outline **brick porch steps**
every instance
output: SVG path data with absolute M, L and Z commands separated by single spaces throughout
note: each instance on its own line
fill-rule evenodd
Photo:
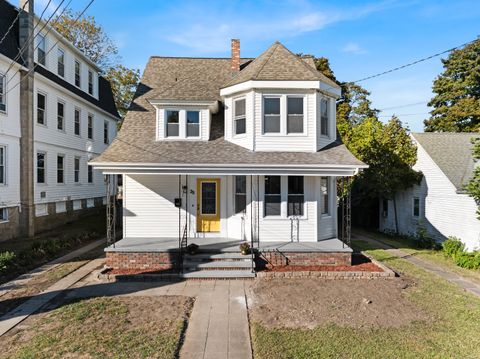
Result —
M 251 255 L 243 255 L 239 253 L 204 253 L 200 252 L 200 253 L 194 255 L 186 254 L 184 256 L 184 260 L 193 262 L 206 261 L 251 261 Z
M 183 261 L 184 272 L 180 277 L 187 279 L 221 279 L 244 278 L 254 278 L 255 274 L 252 270 L 254 267 L 254 263 L 250 255 L 243 255 L 239 253 L 209 253 L 203 252 L 193 255 L 185 255 Z
M 188 271 L 180 275 L 181 278 L 188 279 L 240 279 L 255 278 L 255 273 L 245 270 L 201 270 L 199 271 Z
M 236 260 L 232 261 L 216 260 L 209 262 L 185 261 L 184 264 L 184 269 L 187 270 L 226 270 L 230 269 L 247 270 L 252 270 L 252 264 L 251 260 Z

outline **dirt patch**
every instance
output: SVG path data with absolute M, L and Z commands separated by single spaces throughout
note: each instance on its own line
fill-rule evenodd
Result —
M 333 323 L 338 325 L 358 328 L 365 327 L 400 327 L 416 321 L 428 320 L 430 316 L 405 297 L 405 293 L 415 286 L 415 282 L 407 278 L 397 278 L 392 280 L 346 281 L 305 279 L 279 279 L 256 281 L 249 291 L 249 300 L 251 320 L 271 328 L 306 328 L 311 329 L 324 324 Z

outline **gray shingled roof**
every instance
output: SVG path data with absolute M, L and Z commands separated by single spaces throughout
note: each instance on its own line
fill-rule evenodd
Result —
M 467 184 L 473 173 L 474 166 L 475 166 L 472 155 L 472 148 L 471 139 L 474 137 L 480 137 L 479 133 L 454 133 L 442 132 L 440 133 L 413 133 L 413 137 L 428 154 L 456 188 L 460 192 L 464 190 L 464 186 Z
M 352 155 L 340 141 L 317 152 L 306 153 L 302 152 L 254 152 L 224 140 L 223 136 L 224 130 L 223 107 L 217 115 L 212 116 L 211 135 L 210 141 L 155 141 L 156 113 L 149 100 L 220 100 L 220 87 L 232 78 L 229 59 L 151 57 L 142 76 L 135 98 L 118 135 L 106 151 L 92 162 L 124 163 L 177 164 L 252 164 L 343 165 L 357 167 L 364 165 Z M 243 71 L 250 66 L 251 59 L 241 59 Z
M 285 47 L 280 42 L 276 42 L 259 56 L 250 64 L 239 72 L 240 73 L 222 87 L 227 87 L 245 82 L 251 80 L 297 81 L 304 80 L 322 81 L 338 89 L 340 86 L 325 76 L 306 61 L 313 62 L 308 60 L 304 61 Z

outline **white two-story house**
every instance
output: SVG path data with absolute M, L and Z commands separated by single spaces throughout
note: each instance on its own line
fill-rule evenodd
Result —
M 33 108 L 26 109 L 33 112 L 33 164 L 30 175 L 33 175 L 33 197 L 35 232 L 55 227 L 101 207 L 105 199 L 105 187 L 102 173 L 93 169 L 87 162 L 103 152 L 115 137 L 119 117 L 108 81 L 99 75 L 100 69 L 81 52 L 52 28 L 35 18 L 34 23 L 34 53 Z M 16 237 L 21 234 L 21 203 L 22 179 L 28 174 L 21 171 L 20 161 L 29 154 L 21 151 L 21 108 L 26 105 L 20 101 L 21 92 L 20 71 L 27 72 L 22 58 L 17 56 L 21 49 L 18 19 L 0 46 L 0 240 Z M 0 0 L 0 34 L 6 34 L 9 27 L 17 16 L 19 10 L 5 1 Z
M 239 40 L 232 40 L 232 58 L 203 58 L 151 57 L 144 72 L 132 106 L 117 137 L 105 152 L 90 163 L 107 174 L 121 174 L 123 178 L 123 239 L 114 246 L 107 248 L 107 264 L 118 268 L 159 269 L 174 266 L 178 258 L 173 254 L 184 244 L 195 243 L 206 251 L 238 252 L 238 243 L 246 241 L 261 253 L 280 252 L 290 264 L 314 263 L 335 265 L 350 263 L 351 249 L 339 240 L 337 213 L 337 178 L 353 175 L 366 166 L 352 155 L 336 136 L 335 101 L 341 94 L 340 87 L 317 70 L 311 58 L 301 59 L 277 42 L 255 59 L 240 59 Z M 188 275 L 196 276 L 193 269 Z

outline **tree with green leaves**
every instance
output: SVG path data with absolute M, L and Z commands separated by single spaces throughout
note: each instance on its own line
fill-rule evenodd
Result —
M 98 24 L 93 16 L 87 16 L 83 15 L 78 18 L 79 14 L 69 10 L 53 19 L 51 23 L 54 29 L 62 35 L 81 51 L 102 70 L 102 75 L 110 81 L 116 105 L 120 115 L 123 117 L 127 111 L 134 94 L 140 78 L 140 74 L 138 69 L 130 69 L 120 64 L 120 59 L 118 55 L 118 48 L 113 41 L 106 33 L 102 26 Z
M 473 197 L 478 206 L 477 213 L 479 221 L 480 219 L 480 164 L 478 164 L 474 170 L 473 176 L 469 182 L 466 187 L 467 193 L 472 197 Z M 473 157 L 476 162 L 480 160 L 480 138 L 476 138 L 472 139 L 473 147 Z
M 430 132 L 440 131 L 457 132 L 470 132 L 480 130 L 480 38 L 461 49 L 454 50 L 450 53 L 447 59 L 442 59 L 444 70 L 435 80 L 433 84 L 433 91 L 435 94 L 428 105 L 433 107 L 430 118 L 424 121 L 425 127 L 425 131 Z

